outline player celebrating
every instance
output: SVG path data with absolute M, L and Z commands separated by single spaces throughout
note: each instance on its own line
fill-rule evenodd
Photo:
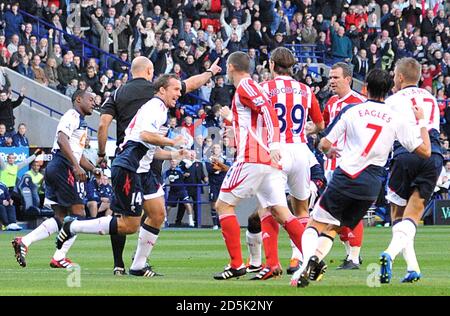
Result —
M 319 262 L 328 254 L 333 244 L 333 239 L 341 226 L 355 227 L 365 214 L 378 195 L 381 188 L 384 167 L 393 144 L 396 139 L 408 150 L 426 158 L 431 155 L 430 142 L 427 130 L 423 120 L 423 110 L 414 106 L 412 111 L 420 123 L 420 138 L 416 126 L 411 126 L 383 102 L 386 95 L 390 91 L 392 81 L 388 72 L 374 68 L 367 76 L 367 85 L 369 100 L 363 103 L 346 107 L 327 131 L 329 132 L 326 137 L 322 139 L 319 146 L 322 151 L 331 155 L 336 154 L 336 150 L 332 146 L 342 135 L 346 134 L 346 141 L 342 151 L 342 160 L 335 172 L 325 192 L 316 204 L 312 213 L 312 217 L 303 235 L 302 241 L 304 258 L 302 266 L 293 276 L 291 282 L 292 286 L 304 287 L 308 285 Z M 325 230 L 328 237 L 327 248 L 318 249 L 319 234 Z
M 406 118 L 411 126 L 425 124 L 431 140 L 432 152 L 430 159 L 425 160 L 418 156 L 407 152 L 400 144 L 396 143 L 394 147 L 394 153 L 387 197 L 391 204 L 391 216 L 393 223 L 392 229 L 393 235 L 390 245 L 381 256 L 381 272 L 380 279 L 381 283 L 389 283 L 392 276 L 391 266 L 393 261 L 401 250 L 407 263 L 407 273 L 401 282 L 413 282 L 419 280 L 421 276 L 414 249 L 414 239 L 418 222 L 421 218 L 425 207 L 432 194 L 443 165 L 443 158 L 440 148 L 439 137 L 440 117 L 436 99 L 427 90 L 416 87 L 422 74 L 420 65 L 414 58 L 403 58 L 397 62 L 394 72 L 395 87 L 398 92 L 385 101 L 394 110 Z M 417 122 L 408 107 L 409 104 L 422 107 L 425 115 L 425 122 Z
M 341 111 L 343 109 L 350 104 L 357 104 L 365 101 L 365 98 L 351 89 L 352 71 L 349 65 L 345 63 L 339 62 L 332 66 L 329 76 L 330 80 L 330 86 L 335 95 L 329 99 L 325 107 L 323 115 L 326 126 L 330 125 Z M 362 221 L 352 230 L 346 227 L 342 227 L 340 234 L 340 239 L 344 244 L 346 251 L 346 257 L 338 269 L 358 269 L 361 263 L 360 254 L 363 236 L 363 223 Z M 334 157 L 330 159 L 326 159 L 324 168 L 325 176 L 328 182 L 330 181 L 333 173 L 341 161 L 340 157 Z M 342 149 L 344 145 L 344 137 L 336 141 L 333 145 L 339 149 Z
M 309 216 L 308 205 L 310 194 L 310 166 L 313 160 L 317 162 L 307 145 L 305 125 L 309 114 L 315 126 L 308 133 L 317 133 L 325 127 L 319 104 L 312 90 L 306 85 L 295 80 L 290 76 L 292 67 L 296 62 L 295 58 L 290 50 L 281 46 L 272 52 L 269 62 L 269 67 L 274 79 L 263 83 L 262 87 L 268 95 L 273 106 L 278 112 L 278 117 L 280 128 L 280 138 L 282 153 L 290 157 L 282 160 L 284 181 L 289 189 L 291 203 L 294 214 L 302 224 L 306 225 Z M 281 273 L 278 255 L 278 224 L 269 212 L 259 221 L 259 216 L 250 215 L 248 229 L 246 234 L 250 255 L 249 272 L 262 264 L 253 259 L 261 258 L 260 251 L 261 238 L 263 239 L 266 261 L 266 265 L 254 279 L 259 280 L 264 280 Z M 292 258 L 288 270 L 289 275 L 298 269 L 302 254 L 291 240 L 291 246 L 293 250 Z M 260 225 L 261 229 L 257 230 Z
M 191 156 L 190 152 L 184 149 L 177 152 L 169 152 L 161 149 L 156 146 L 177 146 L 187 143 L 181 134 L 173 140 L 160 135 L 160 128 L 166 122 L 168 107 L 174 107 L 181 94 L 181 84 L 175 75 L 163 75 L 154 84 L 156 95 L 149 102 L 145 103 L 132 120 L 127 128 L 125 139 L 121 146 L 121 150 L 113 162 L 111 170 L 114 193 L 114 197 L 111 207 L 113 211 L 122 214 L 120 218 L 108 216 L 93 220 L 81 221 L 70 219 L 65 222 L 57 238 L 57 248 L 60 249 L 69 238 L 78 233 L 101 234 L 134 234 L 140 227 L 142 207 L 147 216 L 146 220 L 142 223 L 139 233 L 139 241 L 132 265 L 129 271 L 131 275 L 149 277 L 157 275 L 146 262 L 156 241 L 165 216 L 164 199 L 164 191 L 156 176 L 149 168 L 154 156 L 158 159 L 180 159 Z
M 77 90 L 72 97 L 74 108 L 67 111 L 62 117 L 57 127 L 56 135 L 52 150 L 53 158 L 46 167 L 45 174 L 46 191 L 45 196 L 45 203 L 50 204 L 56 216 L 46 220 L 34 230 L 25 236 L 15 238 L 12 242 L 15 253 L 16 259 L 20 266 L 25 267 L 26 263 L 25 257 L 28 251 L 28 247 L 33 243 L 46 238 L 60 229 L 65 216 L 69 214 L 81 218 L 85 218 L 85 206 L 83 202 L 86 177 L 86 171 L 91 171 L 97 176 L 101 176 L 101 171 L 97 169 L 84 157 L 83 153 L 87 132 L 87 124 L 84 118 L 87 115 L 91 115 L 94 108 L 94 94 L 81 90 Z M 75 240 L 73 237 L 63 247 L 56 251 L 50 263 L 52 268 L 71 268 L 72 262 L 65 256 Z
M 231 110 L 227 107 L 221 108 L 221 114 L 228 122 L 232 122 L 234 130 L 236 143 L 238 148 L 236 161 L 229 170 L 223 183 L 216 206 L 219 216 L 223 236 L 231 259 L 230 263 L 223 272 L 217 274 L 213 277 L 218 280 L 222 280 L 241 276 L 246 274 L 246 268 L 243 263 L 240 240 L 240 229 L 235 212 L 235 207 L 240 199 L 256 195 L 262 208 L 269 208 L 279 223 L 283 224 L 292 239 L 300 249 L 300 238 L 303 228 L 287 207 L 281 171 L 277 168 L 281 157 L 279 147 L 279 129 L 276 114 L 262 88 L 250 78 L 249 69 L 250 61 L 248 55 L 242 52 L 234 52 L 229 57 L 227 63 L 227 76 L 236 88 Z

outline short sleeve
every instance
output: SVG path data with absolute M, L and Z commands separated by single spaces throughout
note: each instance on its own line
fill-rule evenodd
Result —
M 72 110 L 67 112 L 62 116 L 62 117 L 57 127 L 57 133 L 62 132 L 68 136 L 69 138 L 73 133 L 78 127 L 79 123 L 79 118 L 76 112 Z
M 115 90 L 106 100 L 102 106 L 101 109 L 101 114 L 108 114 L 115 118 L 117 113 L 116 112 L 116 105 L 115 100 L 116 94 L 118 90 Z
M 407 120 L 398 119 L 397 129 L 396 134 L 397 138 L 403 147 L 410 152 L 414 152 L 423 142 L 420 134 L 420 130 L 418 126 L 411 126 Z
M 333 143 L 337 142 L 339 138 L 343 135 L 346 130 L 347 126 L 347 117 L 348 117 L 347 113 L 345 113 L 330 130 L 326 137 L 326 139 Z

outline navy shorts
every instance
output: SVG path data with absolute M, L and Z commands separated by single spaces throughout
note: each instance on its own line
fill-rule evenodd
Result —
M 142 207 L 145 196 L 150 196 L 157 193 L 161 189 L 161 184 L 157 181 L 157 177 L 150 171 L 147 173 L 136 173 L 124 168 L 117 166 L 113 166 L 111 169 L 111 175 L 113 190 L 114 193 L 111 204 L 111 209 L 115 212 L 127 216 L 141 216 L 143 207 Z M 163 196 L 163 191 L 161 190 L 161 196 Z
M 408 200 L 412 193 L 417 188 L 421 197 L 427 201 L 431 198 L 443 166 L 443 158 L 441 155 L 433 153 L 429 159 L 422 159 L 417 154 L 405 153 L 393 158 L 390 169 L 389 188 L 404 200 Z
M 360 200 L 344 195 L 336 189 L 328 187 L 320 199 L 318 203 L 319 208 L 329 213 L 332 217 L 340 222 L 340 227 L 345 226 L 349 227 L 352 229 L 357 225 L 366 214 L 371 205 L 373 204 L 374 200 Z M 313 215 L 314 220 L 318 219 Z M 314 211 L 316 212 L 317 206 L 316 206 Z M 321 210 L 317 210 L 318 214 Z
M 220 193 L 220 186 L 215 185 L 211 185 L 210 187 L 209 196 L 209 200 L 210 202 L 214 202 L 217 201 L 218 197 Z
M 166 205 L 170 207 L 176 207 L 179 202 L 185 202 L 189 200 L 189 196 L 186 190 L 179 190 L 175 191 L 171 189 L 169 192 Z
M 84 204 L 85 192 L 85 182 L 80 182 L 76 180 L 73 173 L 71 164 L 64 158 L 59 155 L 55 155 L 53 159 L 48 164 L 45 170 L 45 197 L 59 205 L 65 207 L 70 207 L 79 204 Z

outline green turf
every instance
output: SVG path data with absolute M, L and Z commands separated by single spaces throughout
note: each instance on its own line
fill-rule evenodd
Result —
M 81 266 L 81 287 L 67 287 L 68 272 L 60 269 L 52 269 L 48 266 L 54 247 L 54 236 L 48 239 L 32 245 L 27 258 L 28 267 L 24 268 L 19 267 L 14 258 L 10 240 L 17 234 L 0 232 L 0 274 L 1 286 L 0 295 L 155 295 L 206 296 L 235 295 L 239 296 L 272 295 L 279 296 L 290 295 L 408 295 L 450 295 L 450 227 L 419 227 L 416 239 L 416 249 L 423 276 L 420 282 L 413 284 L 401 284 L 400 279 L 407 269 L 401 254 L 394 265 L 394 276 L 392 284 L 372 287 L 367 286 L 367 280 L 376 280 L 378 273 L 376 266 L 380 252 L 386 248 L 391 237 L 391 228 L 370 228 L 366 229 L 362 255 L 364 260 L 362 269 L 355 271 L 335 271 L 344 255 L 344 247 L 336 241 L 332 251 L 326 259 L 329 269 L 323 280 L 312 284 L 306 289 L 298 289 L 288 286 L 290 277 L 284 274 L 282 278 L 263 281 L 249 281 L 249 275 L 238 280 L 216 281 L 211 278 L 213 274 L 220 271 L 227 262 L 227 253 L 220 231 L 204 230 L 163 230 L 152 255 L 151 263 L 157 272 L 163 273 L 164 277 L 147 279 L 128 276 L 116 277 L 112 275 L 112 256 L 108 236 L 80 235 L 70 253 L 70 258 Z M 280 233 L 280 256 L 285 269 L 290 255 L 290 248 L 285 232 Z M 128 240 L 124 258 L 128 264 L 136 244 L 136 236 L 131 236 Z M 245 241 L 245 231 L 242 229 L 242 241 Z M 243 247 L 244 258 L 248 251 Z

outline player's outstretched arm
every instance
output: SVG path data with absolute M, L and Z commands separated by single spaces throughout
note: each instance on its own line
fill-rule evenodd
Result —
M 154 158 L 160 160 L 169 160 L 176 159 L 174 160 L 189 159 L 193 159 L 193 152 L 189 150 L 183 149 L 172 151 L 165 150 L 161 148 L 157 148 L 154 155 Z
M 101 169 L 97 168 L 83 155 L 82 154 L 80 161 L 80 165 L 84 170 L 92 172 L 97 178 L 101 176 L 102 174 L 102 173 Z
M 140 136 L 141 140 L 147 143 L 154 145 L 163 147 L 166 146 L 170 146 L 174 147 L 178 146 L 185 145 L 187 144 L 187 140 L 181 135 L 179 135 L 173 139 L 168 138 L 163 136 L 158 133 L 144 131 L 140 133 Z

